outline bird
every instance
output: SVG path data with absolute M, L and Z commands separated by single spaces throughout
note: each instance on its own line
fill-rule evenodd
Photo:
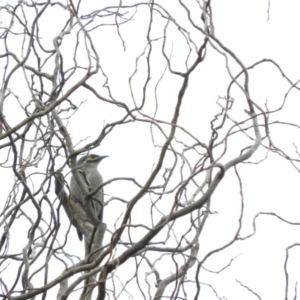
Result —
M 109 156 L 102 156 L 95 154 L 89 154 L 80 158 L 77 162 L 77 166 L 81 172 L 83 172 L 84 179 L 84 183 L 88 183 L 88 189 L 94 190 L 100 186 L 103 182 L 102 177 L 97 168 L 99 164 L 102 160 Z M 102 224 L 103 218 L 103 189 L 101 189 L 89 200 L 91 204 L 93 213 L 99 220 Z M 83 192 L 78 185 L 73 174 L 70 183 L 70 190 L 72 198 L 75 202 L 80 202 L 84 206 L 85 196 Z M 77 231 L 80 242 L 83 236 L 82 232 L 77 228 Z

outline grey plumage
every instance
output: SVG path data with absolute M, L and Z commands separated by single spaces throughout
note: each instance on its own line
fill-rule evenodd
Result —
M 88 190 L 93 190 L 100 186 L 103 182 L 102 177 L 97 168 L 101 160 L 108 156 L 101 156 L 93 154 L 89 154 L 80 158 L 77 162 L 77 166 L 80 171 L 80 176 L 83 176 L 83 181 L 87 186 Z M 103 220 L 103 190 L 101 189 L 89 200 L 92 210 L 97 218 L 102 222 Z M 72 176 L 70 186 L 71 194 L 74 201 L 79 202 L 84 206 L 85 197 L 82 191 L 78 185 L 74 176 Z M 81 241 L 82 239 L 82 233 L 77 229 L 78 236 Z

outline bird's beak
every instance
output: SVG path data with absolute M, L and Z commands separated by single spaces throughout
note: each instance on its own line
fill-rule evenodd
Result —
M 100 156 L 100 161 L 105 158 L 110 157 L 107 155 L 103 155 L 105 156 Z

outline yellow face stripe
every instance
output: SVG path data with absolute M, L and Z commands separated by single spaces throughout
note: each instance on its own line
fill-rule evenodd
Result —
M 86 160 L 86 161 L 91 162 L 98 160 L 99 157 L 95 156 L 88 156 Z

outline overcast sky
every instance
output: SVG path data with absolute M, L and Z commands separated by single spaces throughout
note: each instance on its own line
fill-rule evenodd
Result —
M 215 35 L 224 45 L 236 54 L 246 67 L 264 59 L 273 59 L 293 83 L 300 79 L 299 1 L 226 0 L 220 1 L 212 0 Z M 286 255 L 286 247 L 299 241 L 299 226 L 286 224 L 274 216 L 264 215 L 257 219 L 255 236 L 239 242 L 208 259 L 204 266 L 213 271 L 220 270 L 236 257 L 231 266 L 220 274 L 202 271 L 201 281 L 212 285 L 222 300 L 259 299 L 237 283 L 236 279 L 250 287 L 263 299 L 285 299 L 285 276 L 283 267 Z M 245 210 L 241 235 L 245 236 L 253 232 L 253 217 L 260 212 L 274 213 L 291 222 L 300 222 L 299 185 L 299 171 L 287 160 L 261 147 L 248 163 L 238 167 L 243 181 L 243 191 Z M 149 16 L 147 8 L 142 6 L 131 21 L 119 27 L 121 35 L 125 42 L 126 52 L 115 26 L 103 26 L 90 33 L 97 48 L 102 68 L 109 79 L 109 85 L 114 99 L 127 104 L 131 109 L 135 101 L 140 104 L 146 75 L 146 63 L 142 59 L 137 72 L 132 79 L 132 96 L 128 79 L 134 74 L 137 57 L 143 53 L 146 43 L 146 33 Z M 221 109 L 216 103 L 218 97 L 225 97 L 230 80 L 224 56 L 209 46 L 204 63 L 199 66 L 191 78 L 178 123 L 207 145 L 211 134 L 210 121 Z M 149 124 L 131 123 L 119 127 L 107 137 L 94 153 L 111 156 L 102 162 L 99 169 L 105 181 L 116 177 L 135 177 L 143 185 L 157 161 L 160 147 L 153 146 Z M 241 196 L 236 176 L 231 168 L 212 198 L 211 215 L 200 239 L 199 261 L 210 251 L 227 243 L 234 235 L 238 225 Z M 261 107 L 273 110 L 279 108 L 286 98 L 285 109 L 269 116 L 269 122 L 276 121 L 299 124 L 299 92 L 295 90 L 289 91 L 291 85 L 273 64 L 266 62 L 250 70 L 250 92 L 252 100 Z M 155 14 L 151 37 L 158 40 L 153 45 L 153 55 L 151 59 L 151 80 L 147 94 L 149 100 L 144 111 L 152 117 L 156 109 L 155 94 L 159 100 L 157 118 L 170 122 L 182 78 L 168 73 L 159 81 L 167 66 L 161 51 L 161 41 L 166 20 Z M 70 120 L 64 120 L 75 145 L 80 142 L 80 147 L 96 138 L 104 125 L 115 121 L 123 117 L 123 112 L 116 107 L 98 100 L 85 89 L 80 89 L 70 97 L 75 105 L 82 105 Z M 39 24 L 44 47 L 52 48 L 53 38 L 59 34 L 69 14 L 57 6 L 47 10 Z M 299 145 L 299 128 L 281 124 L 270 125 L 270 135 L 274 144 L 295 159 L 299 159 L 294 147 Z M 188 51 L 186 43 L 175 26 L 170 25 L 167 32 L 166 54 L 170 57 L 173 70 L 183 71 Z M 176 20 L 189 28 L 192 37 L 200 46 L 204 38 L 191 25 L 185 22 L 186 14 L 176 1 L 157 1 L 173 14 Z M 105 187 L 106 200 L 113 196 L 130 200 L 137 190 L 127 181 Z M 289 299 L 293 299 L 295 283 L 299 281 L 300 249 L 294 248 L 289 259 L 288 268 L 290 275 Z M 127 207 L 114 200 L 105 208 L 104 221 L 113 232 L 116 221 Z M 246 119 L 246 101 L 238 88 L 233 88 L 234 107 L 229 116 L 238 121 Z M 240 153 L 243 147 L 249 146 L 249 140 L 238 135 L 231 137 L 227 152 L 220 162 L 225 163 Z M 21 71 L 15 74 L 9 85 L 25 104 L 31 96 Z M 24 117 L 22 110 L 17 108 L 16 100 L 5 103 L 5 116 L 12 126 L 20 122 Z M 64 58 L 65 70 L 73 64 L 72 58 L 75 43 L 74 34 L 67 35 L 61 48 Z M 10 169 L 0 168 L 0 175 L 4 182 L 2 189 L 2 203 L 4 203 L 12 187 L 13 177 Z M 20 236 L 20 227 L 12 228 L 10 245 L 13 254 L 24 247 L 26 239 Z M 83 245 L 77 240 L 76 231 L 72 228 L 66 251 L 78 255 L 83 255 Z M 88 82 L 103 96 L 109 97 L 108 90 L 104 87 L 105 77 L 100 74 Z M 145 219 L 147 206 L 138 205 L 133 216 L 133 222 L 149 225 Z M 11 50 L 21 57 L 22 37 L 13 35 L 9 41 Z M 98 8 L 99 2 L 82 3 L 81 17 Z M 209 300 L 217 299 L 211 289 L 203 287 L 202 297 Z M 196 6 L 191 15 L 197 20 L 201 20 L 196 1 L 186 1 L 187 5 Z M 240 71 L 240 67 L 230 58 L 228 67 L 234 76 Z M 162 135 L 154 130 L 155 141 L 159 146 L 164 141 Z M 188 136 L 179 130 L 178 139 L 191 144 Z M 118 5 L 118 1 L 101 1 L 101 7 L 108 5 Z M 48 63 L 43 71 L 52 73 L 54 64 Z M 137 229 L 132 237 L 138 239 L 144 231 Z M 164 275 L 168 276 L 175 268 L 166 266 Z M 71 170 L 66 167 L 63 171 L 69 181 Z M 123 283 L 127 280 L 126 270 L 120 270 L 119 276 L 124 275 Z M 172 166 L 172 156 L 167 158 L 165 167 Z M 68 225 L 67 219 L 62 227 L 62 237 Z M 10 19 L 4 13 L 0 14 L 3 22 Z M 5 52 L 4 43 L 0 44 L 0 55 Z M 7 152 L 0 153 L 1 162 L 5 160 Z M 136 1 L 122 1 L 123 6 Z M 109 242 L 111 235 L 107 233 L 105 243 Z M 181 151 L 184 146 L 176 144 L 177 150 Z M 104 19 L 100 23 L 111 22 L 110 18 Z M 229 127 L 220 132 L 225 136 Z M 4 59 L 0 58 L 1 68 L 5 63 Z M 188 293 L 193 297 L 193 287 Z M 14 5 L 17 1 L 5 1 Z M 82 64 L 86 63 L 84 54 Z M 195 280 L 188 275 L 186 279 Z M 178 235 L 182 232 L 179 226 Z

